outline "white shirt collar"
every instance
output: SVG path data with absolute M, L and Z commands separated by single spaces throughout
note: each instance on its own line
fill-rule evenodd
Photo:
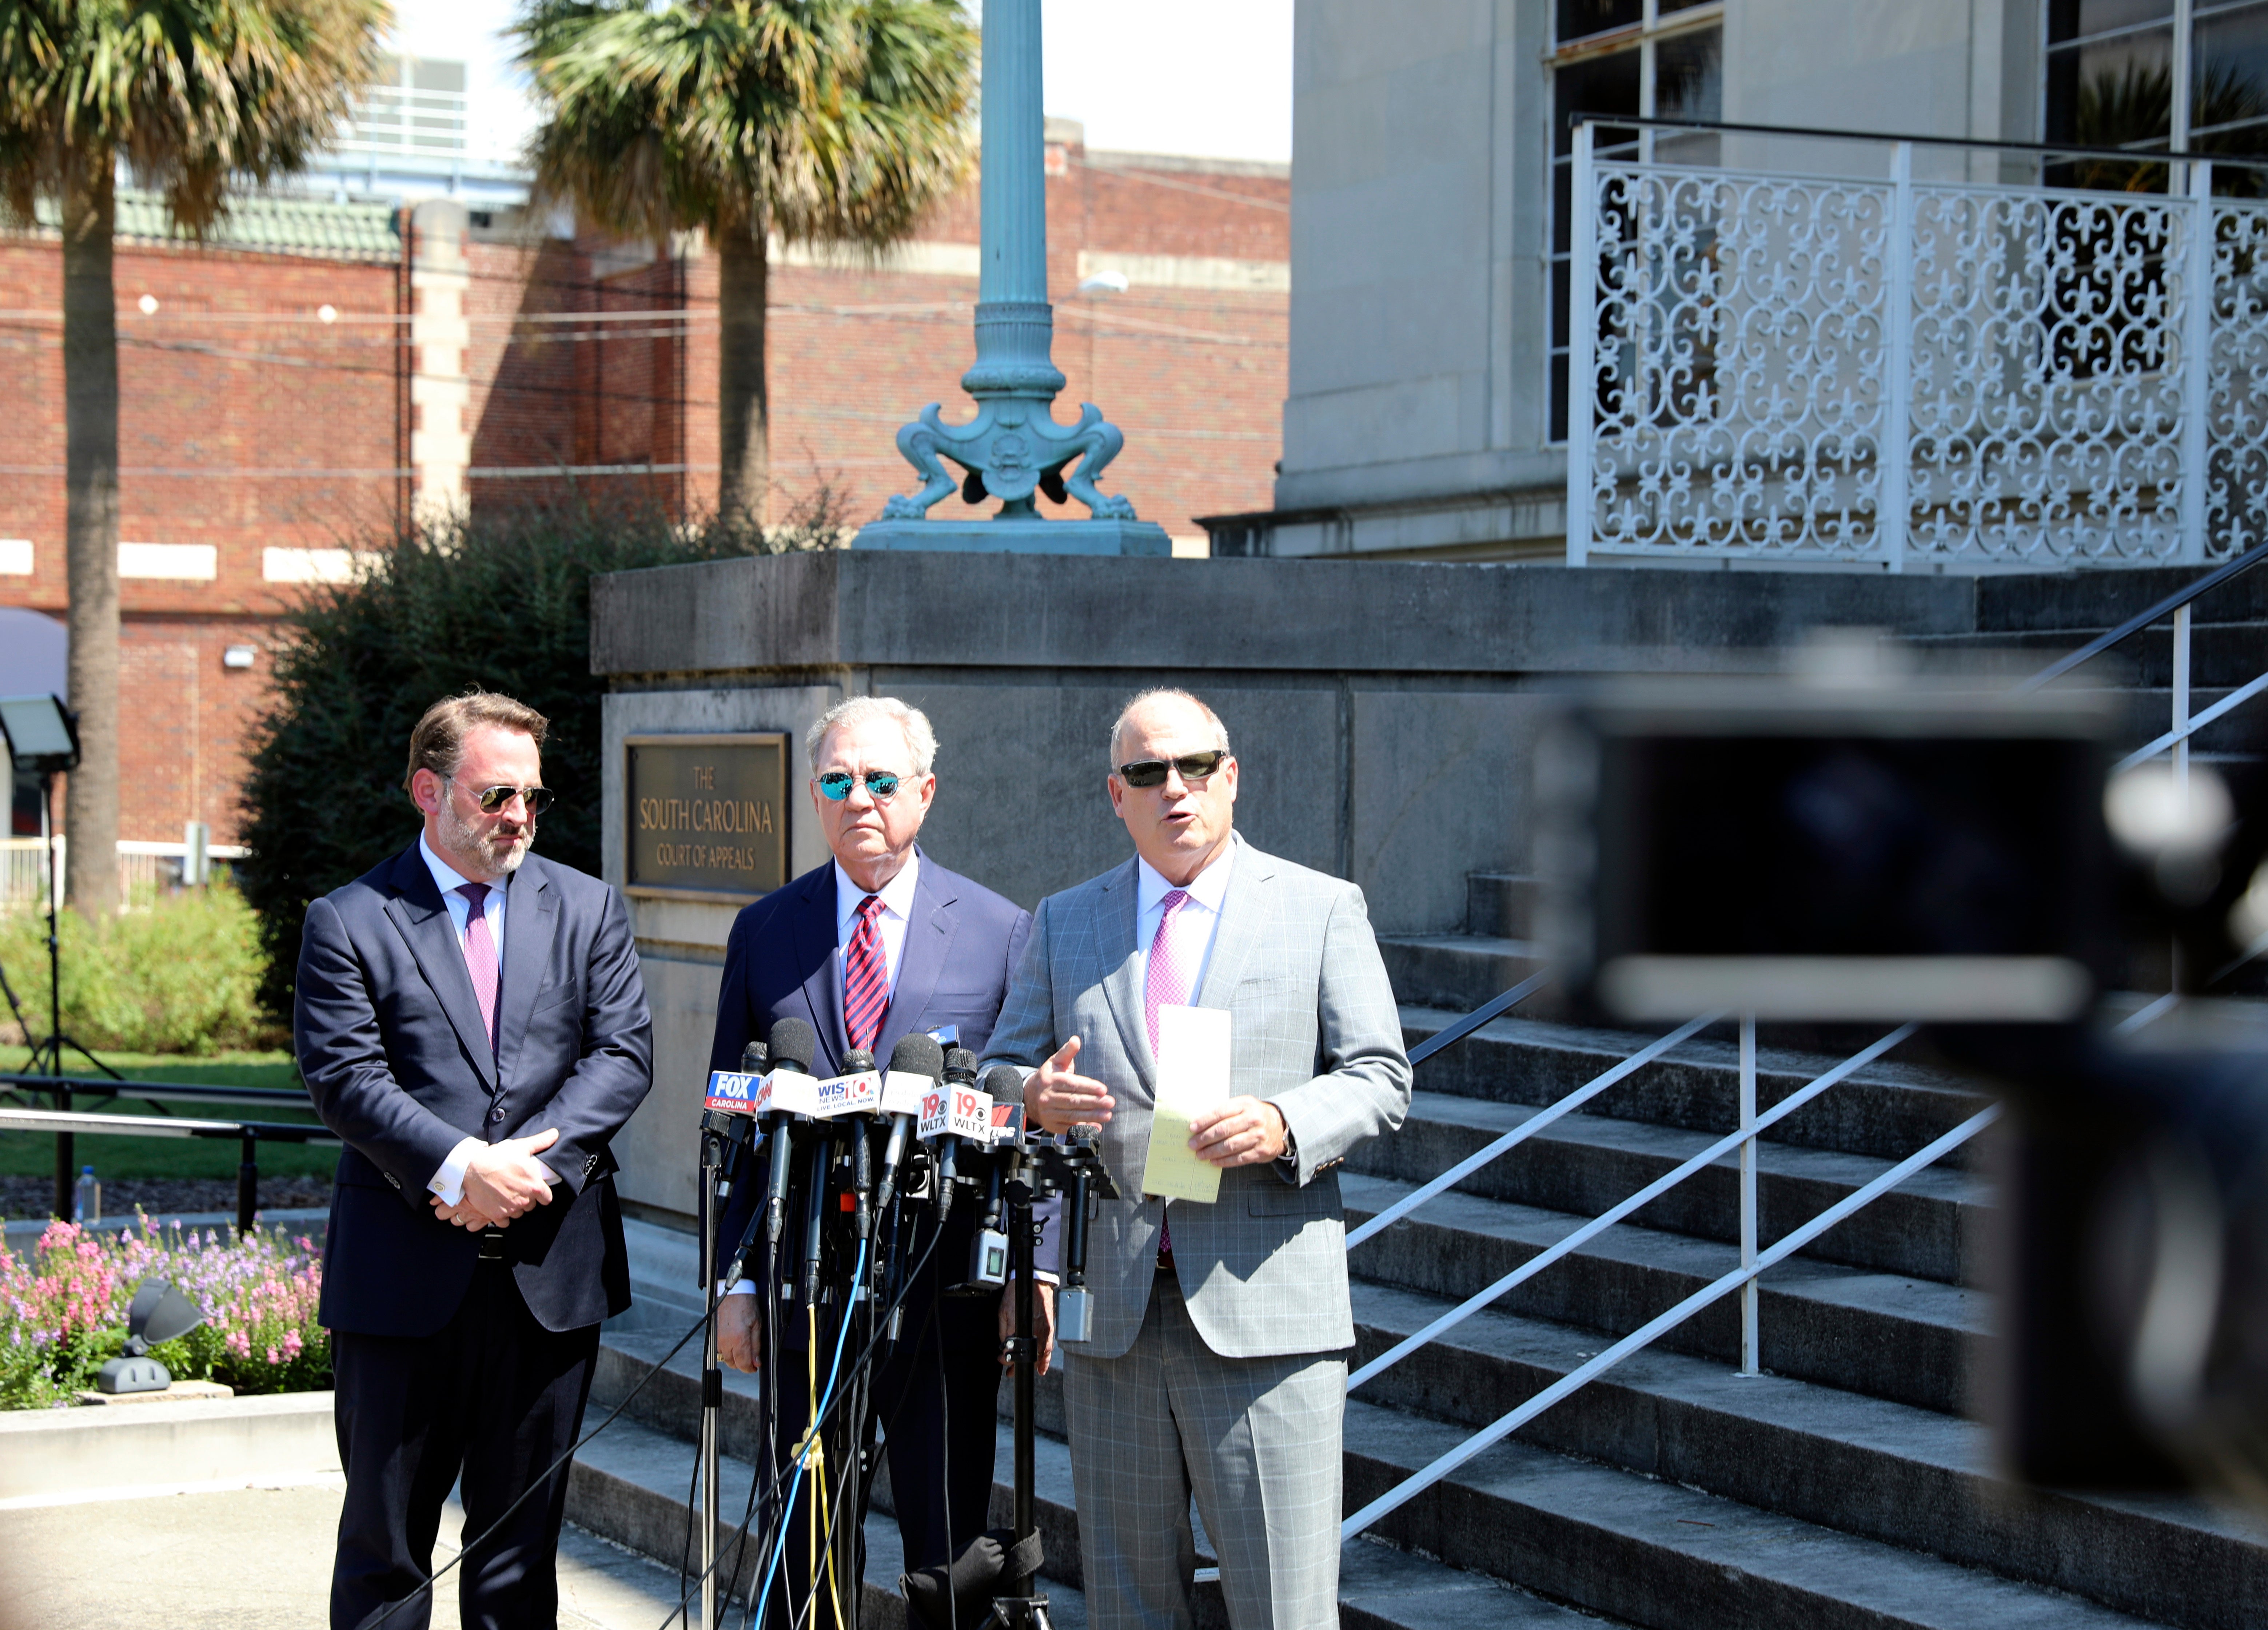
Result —
M 917 850 L 909 855 L 906 861 L 895 876 L 878 892 L 886 913 L 894 913 L 902 920 L 910 920 L 921 857 Z M 834 864 L 837 907 L 838 942 L 846 942 L 855 926 L 857 911 L 868 894 L 853 881 L 837 859 Z
M 446 904 L 449 900 L 453 891 L 473 881 L 453 868 L 438 855 L 422 830 L 418 841 L 420 852 Z M 490 884 L 490 897 L 500 898 L 504 889 L 503 882 Z
M 1217 915 L 1222 908 L 1238 845 L 1233 834 L 1213 859 L 1187 886 L 1172 884 L 1145 860 L 1138 856 L 1138 918 L 1156 910 L 1167 894 L 1178 887 L 1185 887 L 1191 902 Z

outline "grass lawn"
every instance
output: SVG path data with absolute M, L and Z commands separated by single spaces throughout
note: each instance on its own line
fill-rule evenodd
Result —
M 240 1146 L 233 1139 L 142 1139 L 121 1136 L 78 1134 L 76 1144 L 77 1163 L 93 1165 L 100 1178 L 236 1178 Z M 122 1053 L 102 1053 L 104 1061 L 129 1080 L 287 1088 L 298 1087 L 297 1070 L 288 1051 L 223 1053 L 208 1058 Z M 166 1105 L 174 1117 L 312 1124 L 317 1117 L 305 1105 L 241 1104 L 173 1100 Z M 337 1147 L 264 1144 L 258 1158 L 262 1175 L 328 1176 L 336 1166 Z M 51 1133 L 0 1132 L 0 1176 L 37 1176 L 53 1173 L 55 1152 Z M 132 1098 L 105 1102 L 75 1092 L 73 1110 L 128 1115 L 163 1115 L 158 1107 Z M 0 1047 L 0 1073 L 24 1071 L 28 1055 L 23 1048 Z M 6 1101 L 18 1108 L 52 1104 L 49 1095 L 6 1095 Z M 97 1073 L 79 1058 L 73 1075 Z

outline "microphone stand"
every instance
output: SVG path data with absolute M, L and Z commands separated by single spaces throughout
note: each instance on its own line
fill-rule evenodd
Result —
M 715 1531 L 720 1516 L 720 1473 L 718 1430 L 723 1389 L 718 1325 L 718 1301 L 715 1258 L 720 1187 L 729 1194 L 729 1179 L 725 1176 L 725 1117 L 716 1110 L 706 1110 L 702 1118 L 698 1201 L 700 1250 L 698 1267 L 703 1287 L 705 1310 L 699 1435 L 700 1478 L 702 1482 L 700 1554 L 702 1566 L 700 1630 L 715 1630 L 716 1623 Z

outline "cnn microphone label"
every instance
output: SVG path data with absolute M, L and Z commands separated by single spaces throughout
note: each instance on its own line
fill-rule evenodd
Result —
M 931 1077 L 911 1072 L 891 1070 L 883 1078 L 880 1108 L 885 1115 L 923 1116 L 924 1103 L 935 1084 Z
M 767 1106 L 764 1101 L 769 1095 L 767 1076 L 734 1072 L 717 1071 L 711 1073 L 704 1102 L 704 1109 L 724 1111 L 762 1114 Z

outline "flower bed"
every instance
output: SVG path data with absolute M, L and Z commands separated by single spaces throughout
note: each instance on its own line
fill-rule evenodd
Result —
M 319 1253 L 310 1238 L 257 1228 L 239 1243 L 213 1230 L 163 1228 L 142 1217 L 139 1227 L 114 1233 L 90 1231 L 64 1221 L 51 1223 L 27 1259 L 0 1245 L 0 1410 L 60 1406 L 92 1384 L 101 1364 L 124 1349 L 129 1305 L 144 1279 L 168 1279 L 205 1312 L 206 1322 L 185 1336 L 150 1349 L 177 1379 L 211 1380 L 243 1394 L 320 1390 L 330 1386 L 328 1334 L 316 1323 L 321 1271 Z

